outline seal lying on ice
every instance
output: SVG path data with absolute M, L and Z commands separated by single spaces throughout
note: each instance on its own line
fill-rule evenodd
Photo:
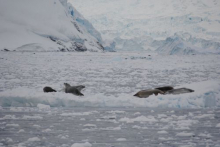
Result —
M 58 92 L 50 87 L 47 86 L 43 88 L 43 90 L 45 93 L 52 92 Z
M 81 90 L 85 88 L 85 86 L 83 85 L 80 85 L 76 86 L 71 86 L 74 87 L 77 89 L 81 92 Z M 67 82 L 66 84 L 68 84 Z
M 173 89 L 166 92 L 165 94 L 172 94 L 177 95 L 178 94 L 189 93 L 194 92 L 194 90 L 186 88 L 179 88 L 177 89 Z
M 71 86 L 70 84 L 66 83 L 64 83 L 65 89 L 65 93 L 71 93 L 78 96 L 84 96 L 80 91 L 84 88 L 86 87 L 82 85 L 76 86 Z
M 170 90 L 173 90 L 174 88 L 170 86 L 166 86 L 162 87 L 154 88 L 162 91 L 165 93 Z
M 140 91 L 133 96 L 135 96 L 141 98 L 145 98 L 150 97 L 148 96 L 155 94 L 153 95 L 158 95 L 158 93 L 163 94 L 164 94 L 164 92 L 160 90 L 156 89 L 147 89 L 149 90 L 144 90 Z

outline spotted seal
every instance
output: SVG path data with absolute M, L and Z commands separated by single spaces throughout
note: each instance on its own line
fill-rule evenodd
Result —
M 135 96 L 141 98 L 148 98 L 149 96 L 155 94 L 153 95 L 164 94 L 164 92 L 160 90 L 156 89 L 146 89 L 148 90 L 144 90 L 140 91 L 133 96 Z
M 171 94 L 175 95 L 179 94 L 190 93 L 194 92 L 194 90 L 186 88 L 179 88 L 177 89 L 173 89 L 166 92 L 165 94 Z
M 64 83 L 65 89 L 65 93 L 71 93 L 78 96 L 84 96 L 80 91 L 84 88 L 86 87 L 82 85 L 78 86 L 71 86 L 70 84 L 66 83 Z
M 174 88 L 170 86 L 166 86 L 162 87 L 154 88 L 162 91 L 165 93 L 170 90 L 173 90 Z

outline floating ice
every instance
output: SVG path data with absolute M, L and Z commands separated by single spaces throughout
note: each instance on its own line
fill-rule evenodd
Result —
M 42 110 L 49 110 L 50 108 L 50 106 L 49 105 L 41 104 L 37 104 L 37 107 Z
M 32 137 L 34 138 L 30 138 L 26 141 L 29 142 L 35 142 L 42 141 L 37 137 Z
M 183 132 L 179 132 L 181 133 L 177 133 L 176 136 L 185 137 L 195 136 L 194 135 L 193 133 Z
M 86 142 L 84 143 L 75 143 L 70 147 L 92 147 L 92 144 L 88 143 L 90 142 Z

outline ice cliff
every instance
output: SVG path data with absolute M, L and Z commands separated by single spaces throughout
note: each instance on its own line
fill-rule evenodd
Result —
M 180 54 L 209 53 L 220 54 L 220 2 L 215 0 L 161 0 L 122 0 L 118 1 L 98 0 L 68 0 L 79 8 L 80 12 L 89 19 L 90 22 L 101 32 L 103 39 L 111 39 L 116 43 L 115 47 L 117 51 L 122 51 L 126 50 L 135 51 L 156 51 L 163 54 Z
M 19 51 L 96 51 L 103 51 L 102 40 L 100 33 L 96 30 L 94 28 L 91 23 L 87 20 L 69 3 L 65 0 L 19 0 L 21 1 L 14 0 L 6 1 L 0 0 L 0 19 L 1 17 L 0 26 L 0 50 Z

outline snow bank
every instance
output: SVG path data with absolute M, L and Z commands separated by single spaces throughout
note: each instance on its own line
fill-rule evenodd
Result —
M 102 40 L 101 35 L 94 28 L 71 4 L 67 3 L 67 0 L 55 0 L 51 1 L 39 0 L 31 0 L 33 1 L 25 0 L 18 1 L 14 0 L 8 1 L 0 1 L 1 26 L 0 31 L 0 50 L 6 49 L 12 51 L 54 51 L 87 51 L 85 50 L 94 51 L 102 51 L 103 49 L 102 44 L 101 46 Z
M 52 93 L 44 93 L 41 91 L 36 91 L 36 89 L 19 88 L 0 92 L 0 105 L 3 107 L 37 107 L 41 108 L 39 104 L 43 104 L 51 107 L 108 107 L 139 107 L 162 108 L 193 108 L 216 107 L 220 107 L 220 83 L 217 81 L 202 81 L 204 82 L 199 82 L 181 86 L 181 87 L 185 87 L 190 88 L 195 90 L 195 92 L 186 94 L 176 95 L 165 95 L 151 96 L 145 99 L 140 99 L 131 95 L 134 93 L 126 94 L 121 94 L 117 96 L 107 96 L 103 94 L 98 94 L 90 95 L 88 94 L 83 97 L 78 97 L 71 94 L 67 94 L 62 92 Z M 138 121 L 145 120 L 149 120 L 156 121 L 152 118 L 137 118 Z M 198 116 L 199 118 L 214 117 L 211 115 L 203 116 Z M 67 115 L 73 116 L 78 114 L 62 114 Z

